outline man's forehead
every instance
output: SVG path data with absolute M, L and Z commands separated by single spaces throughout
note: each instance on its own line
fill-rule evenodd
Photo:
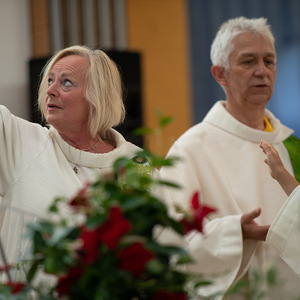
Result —
M 244 55 L 242 56 L 256 55 L 260 55 L 267 56 L 276 57 L 276 52 L 274 46 L 270 40 L 267 37 L 260 34 L 248 33 L 244 33 L 237 35 L 232 41 L 232 52 L 238 53 L 239 56 Z

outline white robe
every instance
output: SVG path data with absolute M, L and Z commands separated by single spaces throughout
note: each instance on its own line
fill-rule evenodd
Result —
M 296 273 L 300 278 L 300 186 L 297 186 L 291 194 L 282 208 L 277 215 L 270 228 L 266 238 L 267 243 L 273 246 L 282 258 Z
M 273 144 L 279 153 L 287 170 L 293 174 L 291 163 L 288 153 L 282 142 L 294 132 L 283 125 L 267 109 L 265 113 L 274 128 L 274 132 L 266 132 L 253 129 L 239 122 L 225 109 L 223 101 L 219 101 L 212 108 L 202 122 L 192 127 L 179 138 L 170 149 L 168 156 L 182 159 L 172 167 L 164 167 L 160 172 L 161 178 L 179 183 L 183 189 L 168 188 L 164 197 L 166 201 L 171 200 L 170 206 L 178 205 L 187 210 L 189 209 L 190 199 L 195 191 L 200 191 L 201 203 L 216 208 L 217 212 L 210 215 L 204 228 L 205 236 L 195 232 L 190 233 L 186 240 L 186 245 L 197 262 L 189 265 L 188 270 L 200 273 L 214 282 L 206 288 L 201 288 L 199 293 L 206 296 L 224 292 L 238 279 L 242 277 L 250 270 L 256 270 L 262 275 L 273 261 L 277 269 L 280 280 L 277 288 L 273 287 L 269 291 L 263 278 L 259 279 L 259 284 L 255 288 L 259 290 L 266 290 L 268 297 L 263 299 L 287 299 L 288 295 L 293 294 L 300 295 L 300 281 L 272 248 L 264 242 L 257 242 L 253 240 L 247 240 L 243 241 L 240 220 L 241 215 L 258 207 L 262 207 L 262 215 L 255 220 L 262 225 L 271 224 L 286 199 L 286 195 L 276 181 L 271 178 L 268 168 L 264 163 L 265 157 L 258 145 L 261 140 L 265 140 Z M 219 295 L 216 299 L 221 299 L 223 295 Z
M 56 197 L 72 197 L 89 181 L 95 180 L 100 174 L 111 170 L 113 162 L 121 156 L 131 158 L 142 149 L 123 139 L 121 134 L 112 129 L 108 130 L 106 138 L 115 142 L 116 148 L 109 153 L 97 154 L 81 151 L 71 146 L 63 140 L 54 128 L 48 129 L 37 124 L 34 124 L 14 116 L 4 106 L 0 106 L 0 197 L 2 197 L 0 219 L 1 239 L 8 262 L 11 264 L 26 258 L 29 240 L 25 238 L 26 224 L 35 220 L 40 217 L 47 217 L 48 208 Z M 0 266 L 3 260 L 0 256 Z M 77 174 L 73 171 L 77 169 Z

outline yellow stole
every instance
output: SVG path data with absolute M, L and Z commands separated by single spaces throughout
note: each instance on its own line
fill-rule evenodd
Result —
M 286 139 L 283 143 L 287 150 L 288 150 L 296 180 L 300 183 L 300 139 L 292 135 Z M 265 115 L 264 120 L 265 126 L 265 130 L 263 131 L 268 131 L 270 132 L 274 130 L 268 118 Z

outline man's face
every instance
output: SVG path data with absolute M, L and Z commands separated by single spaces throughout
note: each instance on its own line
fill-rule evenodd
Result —
M 257 34 L 243 33 L 233 38 L 233 50 L 229 57 L 229 63 L 230 67 L 229 71 L 224 73 L 227 100 L 230 105 L 236 107 L 236 109 L 243 109 L 255 106 L 264 107 L 272 96 L 276 75 L 276 55 L 275 50 L 271 42 L 265 37 Z

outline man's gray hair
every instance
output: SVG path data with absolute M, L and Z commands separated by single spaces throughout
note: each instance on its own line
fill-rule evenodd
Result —
M 263 18 L 258 18 L 250 19 L 243 17 L 236 18 L 230 19 L 222 24 L 212 44 L 210 53 L 212 64 L 224 67 L 226 71 L 229 71 L 229 57 L 233 49 L 233 45 L 232 42 L 233 38 L 242 33 L 253 33 L 257 34 L 262 35 L 269 39 L 274 47 L 275 39 L 271 31 L 270 25 L 267 23 L 267 19 Z

